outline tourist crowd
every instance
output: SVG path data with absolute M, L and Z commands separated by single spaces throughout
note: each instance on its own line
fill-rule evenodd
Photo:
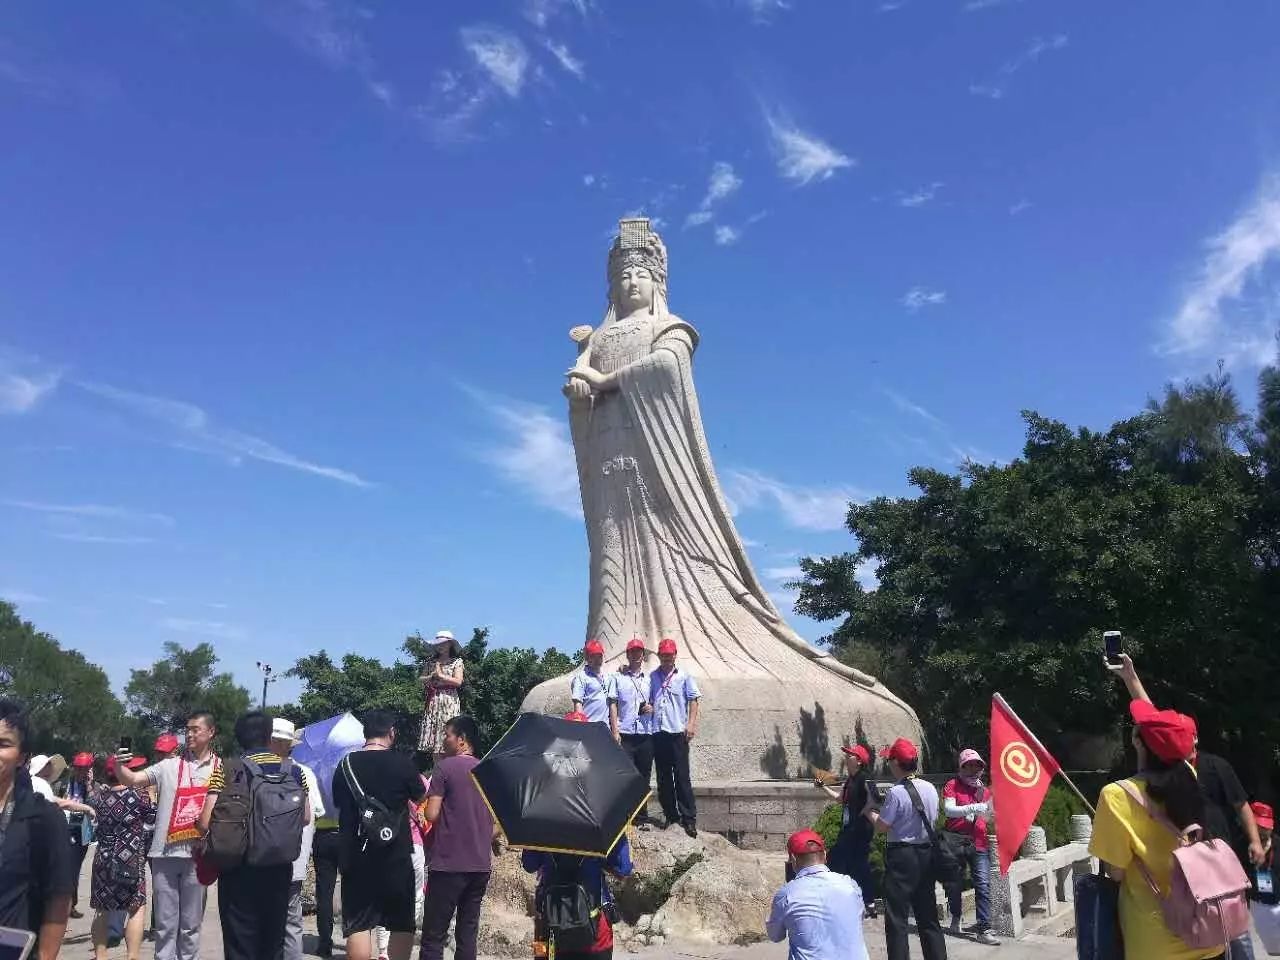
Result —
M 442 960 L 451 928 L 456 960 L 475 960 L 482 905 L 501 831 L 472 773 L 479 762 L 477 724 L 458 711 L 465 668 L 451 633 L 436 636 L 437 657 L 422 674 L 426 702 L 417 759 L 396 749 L 396 716 L 377 708 L 363 714 L 364 745 L 345 753 L 329 784 L 291 755 L 300 738 L 291 721 L 250 711 L 235 722 L 236 757 L 217 756 L 214 716 L 199 710 L 185 720 L 185 748 L 169 733 L 155 740 L 153 762 L 134 755 L 129 743 L 110 756 L 30 756 L 30 724 L 20 703 L 0 698 L 0 926 L 31 932 L 40 960 L 57 957 L 69 918 L 81 916 L 76 898 L 82 864 L 91 846 L 91 940 L 98 960 L 105 960 L 111 942 L 123 939 L 130 960 L 140 955 L 149 905 L 157 960 L 197 960 L 209 885 L 217 884 L 223 954 L 230 960 L 302 960 L 303 880 L 314 863 L 319 957 L 333 952 L 334 894 L 341 877 L 341 930 L 348 960 L 407 960 L 420 930 L 422 960 Z M 1252 802 L 1228 762 L 1200 749 L 1194 719 L 1153 705 L 1127 655 L 1108 665 L 1128 689 L 1137 773 L 1102 789 L 1089 847 L 1118 887 L 1118 916 L 1124 955 L 1132 960 L 1253 959 L 1245 895 L 1267 953 L 1280 956 L 1280 903 L 1272 871 L 1273 808 Z M 764 929 L 771 940 L 788 939 L 791 960 L 861 960 L 866 954 L 863 923 L 878 916 L 871 858 L 875 836 L 884 834 L 883 897 L 885 939 L 889 960 L 907 960 L 912 915 L 925 960 L 945 960 L 947 934 L 998 946 L 992 931 L 990 825 L 997 814 L 979 751 L 965 748 L 941 790 L 920 776 L 917 745 L 900 738 L 879 753 L 890 782 L 881 792 L 871 751 L 860 743 L 842 747 L 845 777 L 817 780 L 842 811 L 839 835 L 829 850 L 819 833 L 803 829 L 787 839 L 787 881 L 774 898 Z M 605 674 L 603 645 L 591 640 L 570 682 L 571 720 L 605 725 L 647 784 L 656 765 L 662 823 L 637 815 L 638 829 L 679 827 L 696 837 L 696 810 L 689 770 L 689 742 L 696 736 L 701 693 L 694 678 L 677 667 L 677 645 L 666 638 L 658 646 L 659 668 L 646 674 L 643 642 L 628 643 L 625 666 Z M 521 865 L 537 876 L 535 946 L 563 960 L 610 958 L 617 915 L 608 881 L 634 871 L 625 833 L 605 857 L 525 850 Z M 1196 848 L 1247 870 L 1247 884 L 1219 905 L 1220 942 L 1205 942 L 1182 914 L 1199 908 L 1176 902 L 1181 852 L 1209 837 L 1225 842 Z M 965 875 L 973 891 L 975 923 L 962 924 Z M 941 881 L 950 928 L 940 923 L 936 887 Z

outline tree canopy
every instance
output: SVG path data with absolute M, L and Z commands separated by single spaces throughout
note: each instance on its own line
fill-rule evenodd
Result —
M 188 716 L 197 710 L 206 710 L 214 714 L 219 732 L 214 746 L 221 752 L 234 751 L 232 731 L 237 718 L 249 709 L 250 697 L 246 689 L 236 684 L 230 673 L 215 673 L 218 659 L 211 644 L 203 643 L 188 649 L 172 641 L 164 643 L 165 656 L 146 670 L 133 669 L 125 690 L 127 706 L 146 734 L 152 736 L 160 732 L 181 730 Z
M 857 548 L 839 556 L 802 559 L 797 611 L 837 625 L 825 641 L 845 660 L 876 674 L 917 709 L 935 755 L 985 741 L 990 695 L 1001 691 L 1042 739 L 1071 756 L 1091 737 L 1110 735 L 1118 749 L 1123 688 L 1103 670 L 1101 631 L 1120 628 L 1155 701 L 1197 716 L 1204 743 L 1221 748 L 1255 784 L 1275 765 L 1280 723 L 1273 696 L 1280 679 L 1276 624 L 1280 622 L 1280 374 L 1270 368 L 1261 375 L 1258 417 L 1244 415 L 1224 374 L 1169 388 L 1145 412 L 1098 433 L 1024 411 L 1026 442 L 1021 456 L 1006 465 L 966 464 L 956 475 L 918 466 L 907 474 L 918 496 L 876 499 L 850 508 L 846 522 Z M 875 567 L 879 586 L 865 590 L 855 575 L 864 563 Z

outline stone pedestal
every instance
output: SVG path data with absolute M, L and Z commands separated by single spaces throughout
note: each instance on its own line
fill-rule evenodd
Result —
M 853 683 L 797 656 L 793 676 L 786 683 L 768 676 L 706 677 L 692 670 L 703 696 L 698 734 L 691 747 L 691 773 L 693 782 L 812 779 L 812 768 L 839 769 L 842 745 L 859 741 L 881 747 L 902 736 L 920 744 L 921 726 L 913 711 L 879 684 L 869 687 Z M 539 684 L 526 697 L 520 710 L 560 715 L 570 710 L 569 675 Z
M 832 802 L 828 796 L 811 783 L 795 781 L 733 781 L 716 780 L 699 782 L 695 786 L 699 831 L 720 834 L 742 850 L 784 851 L 787 837 L 797 830 L 813 827 L 824 808 Z M 650 801 L 649 812 L 654 819 L 662 820 L 661 809 L 656 796 Z

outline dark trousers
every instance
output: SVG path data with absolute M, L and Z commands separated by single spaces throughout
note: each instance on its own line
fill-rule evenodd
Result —
M 339 861 L 341 842 L 337 829 L 317 830 L 314 838 L 313 851 L 316 879 L 316 916 L 318 940 L 321 947 L 332 947 L 332 934 L 334 922 L 334 896 L 339 869 Z
M 266 867 L 243 866 L 222 874 L 218 881 L 218 905 L 226 960 L 273 960 L 283 949 L 292 880 L 292 863 Z
M 77 825 L 71 829 L 69 838 L 72 848 L 71 865 L 73 872 L 73 884 L 72 907 L 75 908 L 78 904 L 79 881 L 83 863 L 88 847 L 82 841 L 81 828 Z
M 490 873 L 436 871 L 431 869 L 428 874 L 428 892 L 425 903 L 419 960 L 442 960 L 450 922 L 456 911 L 455 940 L 455 960 L 475 960 L 477 952 L 477 940 L 482 901 L 490 879 Z
M 609 947 L 597 952 L 581 951 L 570 951 L 556 950 L 556 960 L 612 960 L 613 954 L 613 948 Z
M 667 733 L 659 732 L 653 734 L 653 749 L 657 772 L 657 784 L 660 803 L 667 821 L 696 826 L 696 805 L 690 777 L 689 746 L 685 733 Z
M 652 736 L 647 734 L 622 734 L 620 739 L 623 748 L 630 758 L 636 769 L 644 779 L 646 785 L 651 781 L 654 749 Z
M 886 941 L 888 960 L 910 960 L 908 925 L 910 913 L 914 913 L 923 952 L 924 960 L 946 960 L 947 951 L 938 916 L 932 868 L 932 852 L 929 845 L 890 845 L 886 848 L 884 887 Z
M 875 907 L 876 893 L 874 879 L 869 860 L 872 843 L 872 834 L 870 829 L 854 828 L 846 828 L 840 836 L 838 843 L 845 844 L 847 873 L 860 888 L 865 906 L 868 911 L 873 911 Z

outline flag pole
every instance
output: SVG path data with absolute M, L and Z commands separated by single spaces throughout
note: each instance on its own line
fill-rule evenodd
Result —
M 999 693 L 994 693 L 994 699 L 1002 708 L 1024 736 L 1045 756 L 1052 756 L 1038 739 L 1023 722 Z M 1077 786 L 1065 772 L 1059 767 L 1057 773 L 1088 811 L 1091 817 L 1097 814 L 1095 809 Z

